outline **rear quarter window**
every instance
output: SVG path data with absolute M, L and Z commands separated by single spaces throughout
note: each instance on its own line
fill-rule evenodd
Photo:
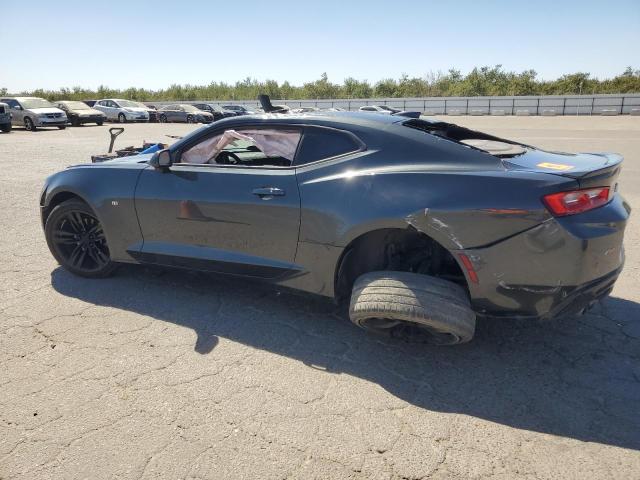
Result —
M 317 161 L 350 153 L 362 150 L 365 146 L 351 133 L 339 130 L 327 128 L 306 127 L 300 146 L 296 156 L 294 166 L 300 166 Z

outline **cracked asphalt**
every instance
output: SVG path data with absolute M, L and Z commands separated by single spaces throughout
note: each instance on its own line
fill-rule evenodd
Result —
M 107 126 L 0 134 L 0 474 L 0 479 L 314 479 L 476 479 L 627 479 L 640 478 L 640 220 L 633 214 L 626 233 L 627 264 L 610 298 L 583 317 L 538 323 L 503 320 L 480 321 L 474 342 L 450 349 L 384 342 L 366 335 L 341 318 L 330 301 L 291 291 L 209 275 L 136 266 L 121 267 L 113 278 L 92 281 L 72 276 L 58 266 L 46 248 L 38 216 L 38 199 L 45 177 L 70 164 L 88 161 L 90 155 L 107 151 Z M 573 151 L 617 151 L 626 157 L 619 188 L 632 206 L 640 206 L 640 118 L 636 117 L 459 117 L 449 120 L 550 149 Z M 183 134 L 194 128 L 185 124 L 128 125 L 116 145 L 138 145 L 144 140 L 166 140 L 165 134 Z

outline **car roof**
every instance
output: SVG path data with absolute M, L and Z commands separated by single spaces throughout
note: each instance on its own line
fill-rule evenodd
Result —
M 355 124 L 380 128 L 381 126 L 400 123 L 410 118 L 394 115 L 378 115 L 356 111 L 314 111 L 312 112 L 294 114 L 288 113 L 268 113 L 262 114 L 246 115 L 239 117 L 230 117 L 237 122 L 251 123 L 257 120 L 264 121 L 273 121 L 277 123 L 315 123 Z

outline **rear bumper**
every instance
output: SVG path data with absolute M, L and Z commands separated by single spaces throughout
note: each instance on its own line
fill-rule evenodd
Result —
M 610 292 L 624 264 L 623 235 L 631 207 L 617 194 L 613 201 L 603 207 L 575 216 L 551 219 L 531 229 L 489 247 L 460 251 L 470 259 L 477 276 L 477 283 L 467 279 L 473 307 L 479 315 L 504 317 L 549 318 L 578 312 Z
M 622 265 L 621 267 L 605 276 L 592 281 L 573 289 L 569 288 L 562 289 L 559 299 L 555 306 L 545 315 L 540 318 L 547 319 L 580 313 L 587 309 L 595 302 L 609 295 L 622 269 Z

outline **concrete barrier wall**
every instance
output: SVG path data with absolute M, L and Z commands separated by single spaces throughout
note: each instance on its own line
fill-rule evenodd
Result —
M 566 115 L 640 115 L 640 94 L 626 94 L 624 95 L 581 95 L 559 96 L 514 96 L 492 97 L 441 97 L 407 98 L 355 99 L 282 100 L 272 99 L 273 104 L 287 104 L 290 108 L 313 107 L 324 109 L 333 108 L 342 108 L 348 110 L 357 110 L 364 105 L 386 105 L 404 110 L 419 111 L 426 115 L 534 115 L 543 116 Z M 234 101 L 200 100 L 199 101 L 147 102 L 149 104 L 157 106 L 176 103 L 191 103 L 204 102 L 220 105 L 230 104 L 243 105 L 249 108 L 259 108 L 258 101 Z

